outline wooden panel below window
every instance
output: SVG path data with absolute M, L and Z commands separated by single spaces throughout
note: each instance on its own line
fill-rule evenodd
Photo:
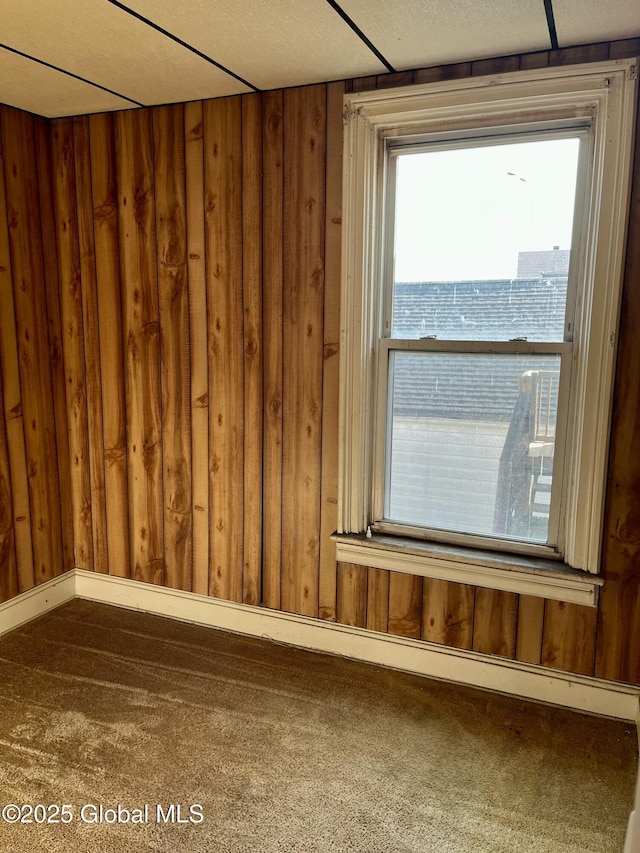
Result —
M 370 568 L 368 572 L 367 605 L 367 628 L 371 630 L 387 632 L 389 620 L 389 597 L 390 575 L 389 571 Z
M 515 593 L 477 588 L 475 598 L 473 640 L 473 651 L 510 658 L 515 657 L 518 597 Z
M 467 585 L 448 582 L 436 579 L 424 578 L 424 585 L 422 632 L 422 638 L 429 641 L 471 650 L 473 642 L 473 625 L 475 594 L 475 589 Z
M 360 627 L 367 627 L 367 568 L 342 562 L 338 567 L 337 586 L 337 620 L 343 624 Z
M 594 669 L 597 616 L 597 609 L 556 601 L 547 601 L 545 605 L 545 614 L 541 661 L 542 665 L 565 670 L 585 675 L 592 675 Z
M 421 638 L 422 618 L 423 578 L 396 572 L 391 572 L 389 586 L 389 605 L 388 628 L 389 633 L 412 638 Z

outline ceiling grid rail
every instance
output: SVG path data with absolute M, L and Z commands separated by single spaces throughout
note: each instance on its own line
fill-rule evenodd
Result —
M 261 91 L 261 89 L 204 53 L 199 50 L 169 31 L 161 27 L 156 23 L 140 14 L 117 0 L 106 0 L 112 5 L 130 15 L 146 25 L 150 27 L 200 58 L 209 63 L 257 93 Z
M 368 38 L 364 33 L 339 5 L 335 0 L 325 0 L 328 4 L 345 22 L 353 31 L 374 54 L 379 61 L 384 65 L 390 73 L 395 73 L 396 69 L 393 66 Z
M 127 101 L 136 106 L 141 107 L 146 105 L 130 97 L 108 88 L 86 78 L 34 56 L 16 49 L 8 45 L 0 43 L 0 49 L 5 50 L 16 55 L 77 80 L 112 95 Z
M 552 0 L 544 0 L 544 5 L 551 45 L 551 49 L 555 50 L 559 49 L 555 20 L 554 12 L 552 4 Z

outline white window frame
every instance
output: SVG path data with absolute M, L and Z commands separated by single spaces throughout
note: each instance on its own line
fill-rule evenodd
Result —
M 337 560 L 593 605 L 597 602 L 599 564 L 618 322 L 627 228 L 636 102 L 637 60 L 621 60 L 566 68 L 548 68 L 345 96 L 345 114 L 339 440 L 340 444 L 337 549 Z M 374 435 L 381 400 L 381 371 L 375 360 L 382 334 L 385 263 L 385 220 L 387 151 L 390 140 L 412 142 L 436 135 L 454 140 L 476 129 L 484 134 L 569 126 L 589 127 L 586 199 L 582 209 L 576 212 L 583 237 L 578 258 L 572 257 L 571 275 L 578 284 L 571 386 L 569 394 L 561 530 L 563 563 L 532 555 L 460 547 L 456 538 L 429 544 L 405 536 L 366 535 L 379 501 L 380 479 L 375 476 L 376 452 L 382 438 Z

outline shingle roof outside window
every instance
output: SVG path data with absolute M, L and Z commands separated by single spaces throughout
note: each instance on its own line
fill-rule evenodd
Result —
M 513 280 L 407 283 L 397 283 L 394 288 L 393 337 L 413 339 L 434 335 L 441 340 L 505 341 L 515 337 L 525 337 L 530 341 L 562 341 L 568 277 L 562 275 Z M 518 378 L 527 371 L 556 369 L 556 356 L 441 353 L 401 353 L 395 360 L 393 407 L 395 416 L 412 417 L 440 417 L 499 422 L 508 422 L 511 418 L 518 394 Z

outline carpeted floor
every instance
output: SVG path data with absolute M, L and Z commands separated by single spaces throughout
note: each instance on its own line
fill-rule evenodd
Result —
M 274 853 L 278 851 L 385 853 L 620 853 L 633 796 L 636 766 L 636 735 L 633 727 L 398 673 L 77 600 L 0 640 L 0 804 L 69 804 L 65 811 L 35 809 L 31 823 L 0 822 L 1 853 L 183 851 L 190 853 Z M 145 823 L 91 823 L 100 806 L 116 809 L 124 807 Z M 44 816 L 70 822 L 37 824 Z

